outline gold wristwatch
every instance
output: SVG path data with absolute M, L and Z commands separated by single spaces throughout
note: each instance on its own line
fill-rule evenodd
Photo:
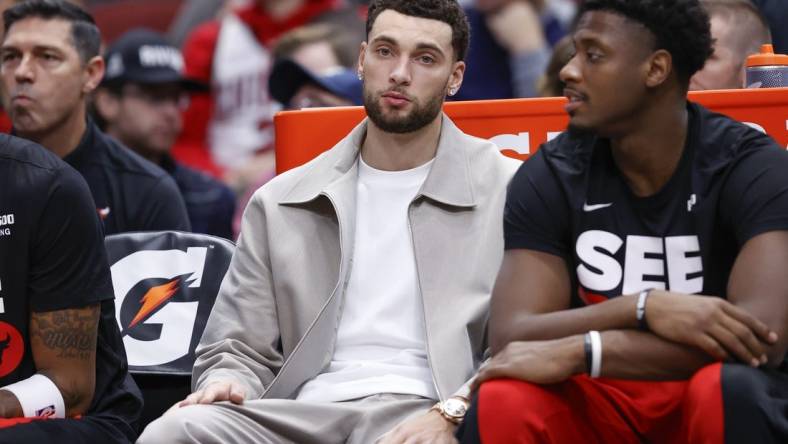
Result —
M 468 409 L 470 403 L 468 399 L 457 396 L 446 399 L 445 401 L 436 403 L 430 410 L 437 410 L 445 419 L 454 424 L 459 424 L 463 419 Z

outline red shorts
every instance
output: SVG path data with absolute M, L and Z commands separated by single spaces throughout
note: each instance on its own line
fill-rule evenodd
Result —
M 28 423 L 37 420 L 41 420 L 46 418 L 40 418 L 36 417 L 32 418 L 26 418 L 0 418 L 0 429 L 13 426 L 15 425 Z
M 492 380 L 483 384 L 478 395 L 478 423 L 481 440 L 484 444 L 515 443 L 720 443 L 724 442 L 724 414 L 720 379 L 722 366 L 718 363 L 699 370 L 690 380 L 663 382 L 620 380 L 603 378 L 592 379 L 584 375 L 573 377 L 562 383 L 543 386 L 516 380 Z

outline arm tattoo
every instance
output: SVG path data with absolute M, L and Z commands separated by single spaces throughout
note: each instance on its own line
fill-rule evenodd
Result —
M 99 310 L 96 306 L 85 309 L 70 309 L 47 312 L 34 313 L 31 317 L 31 342 L 38 341 L 47 348 L 57 353 L 57 357 L 67 359 L 88 360 L 91 356 L 91 352 L 95 350 L 97 338 L 97 328 L 99 316 Z

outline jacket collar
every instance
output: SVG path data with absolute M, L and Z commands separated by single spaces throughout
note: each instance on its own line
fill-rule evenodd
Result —
M 444 113 L 442 120 L 441 132 L 434 162 L 419 195 L 443 204 L 459 207 L 472 207 L 476 205 L 469 167 L 468 152 L 468 139 Z M 359 150 L 366 134 L 367 120 L 366 118 L 332 149 L 324 153 L 313 163 L 311 167 L 280 201 L 279 204 L 292 204 L 307 203 L 328 192 L 331 185 L 349 173 L 354 173 Z

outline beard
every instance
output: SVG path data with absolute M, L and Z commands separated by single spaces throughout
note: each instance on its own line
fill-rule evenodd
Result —
M 378 100 L 382 93 L 376 94 L 365 89 L 363 99 L 366 112 L 370 120 L 383 131 L 389 133 L 403 134 L 414 132 L 424 127 L 433 121 L 441 111 L 443 103 L 444 91 L 441 91 L 427 99 L 426 103 L 422 105 L 418 99 L 409 97 L 413 106 L 413 110 L 405 116 L 386 116 Z

